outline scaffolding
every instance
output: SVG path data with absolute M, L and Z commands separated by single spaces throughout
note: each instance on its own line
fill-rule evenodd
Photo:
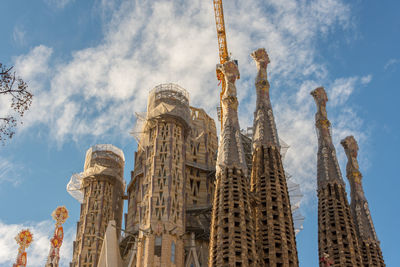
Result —
M 154 124 L 154 120 L 161 119 L 167 120 L 171 118 L 182 122 L 183 126 L 188 130 L 190 126 L 191 116 L 189 98 L 189 94 L 185 89 L 178 85 L 173 83 L 167 83 L 165 84 L 161 84 L 153 88 L 149 93 L 147 108 L 146 112 L 135 113 L 136 119 L 135 125 L 130 133 L 136 140 L 140 149 L 142 149 L 147 146 L 149 141 L 145 137 Z
M 117 178 L 122 181 L 125 186 L 125 183 L 122 172 L 121 174 L 118 168 L 106 167 L 102 166 L 96 163 L 92 165 L 92 160 L 100 157 L 105 158 L 111 159 L 117 162 L 120 166 L 124 167 L 125 159 L 124 154 L 122 150 L 110 144 L 98 144 L 89 148 L 86 153 L 84 171 L 82 172 L 73 174 L 70 179 L 66 187 L 67 191 L 70 195 L 81 203 L 83 203 L 84 196 L 82 183 L 84 178 L 92 176 L 96 174 L 103 174 L 113 176 Z

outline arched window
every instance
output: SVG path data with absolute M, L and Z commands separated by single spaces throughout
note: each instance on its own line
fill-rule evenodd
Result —
M 171 262 L 175 264 L 175 243 L 176 242 L 172 241 L 171 248 Z
M 160 236 L 156 236 L 155 241 L 155 256 L 161 257 L 162 245 L 162 237 Z

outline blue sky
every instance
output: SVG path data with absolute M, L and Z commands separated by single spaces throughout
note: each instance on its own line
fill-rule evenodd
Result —
M 218 55 L 212 1 L 192 0 L 166 1 L 78 0 L 2 0 L 0 7 L 3 25 L 0 29 L 0 62 L 14 67 L 28 83 L 35 96 L 31 110 L 27 113 L 14 138 L 0 148 L 0 266 L 10 266 L 18 251 L 13 238 L 21 228 L 30 227 L 34 232 L 37 241 L 28 249 L 28 266 L 42 266 L 47 256 L 52 228 L 51 213 L 58 205 L 65 205 L 70 211 L 70 217 L 65 224 L 66 238 L 62 248 L 62 266 L 67 266 L 71 256 L 72 245 L 79 213 L 79 203 L 64 190 L 71 175 L 82 171 L 86 149 L 97 143 L 111 143 L 122 149 L 126 157 L 125 178 L 128 182 L 137 141 L 129 134 L 135 123 L 135 112 L 144 112 L 148 90 L 161 83 L 175 82 L 187 89 L 191 96 L 191 104 L 203 108 L 215 119 L 218 100 L 218 91 L 215 71 Z M 269 70 L 271 86 L 271 98 L 280 137 L 291 146 L 285 157 L 285 168 L 301 186 L 304 196 L 301 209 L 306 218 L 303 231 L 298 234 L 297 241 L 301 266 L 317 266 L 318 258 L 317 247 L 316 164 L 317 141 L 314 126 L 315 105 L 309 92 L 317 86 L 324 85 L 329 96 L 328 115 L 332 123 L 333 137 L 344 177 L 346 158 L 339 141 L 352 133 L 360 144 L 359 159 L 365 191 L 387 266 L 396 266 L 398 251 L 396 242 L 400 237 L 398 229 L 400 219 L 397 194 L 400 187 L 397 169 L 400 151 L 398 106 L 400 75 L 400 21 L 398 14 L 400 3 L 394 0 L 377 1 L 369 0 L 346 1 L 338 0 L 292 0 L 270 1 L 255 0 L 241 1 L 224 1 L 229 50 L 238 61 L 241 77 L 237 84 L 240 103 L 240 121 L 242 129 L 251 125 L 255 98 L 254 89 L 255 65 L 249 55 L 256 48 L 265 47 L 271 59 Z M 9 108 L 4 99 L 0 99 L 0 115 L 9 113 Z

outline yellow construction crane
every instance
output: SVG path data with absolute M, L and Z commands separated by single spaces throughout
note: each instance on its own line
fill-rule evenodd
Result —
M 220 64 L 224 64 L 225 62 L 230 60 L 230 58 L 228 52 L 226 37 L 225 25 L 224 20 L 222 0 L 213 0 L 214 6 L 216 25 L 218 42 L 219 52 Z M 220 94 L 220 101 L 222 100 L 222 95 L 224 94 L 226 87 L 226 85 L 223 73 L 218 70 L 217 71 L 217 77 L 220 82 L 222 86 L 222 90 Z M 220 109 L 219 114 L 221 122 L 221 130 L 222 128 L 222 109 Z M 221 103 L 220 102 L 220 107 L 221 107 Z
M 220 63 L 222 64 L 229 60 L 226 37 L 224 18 L 222 0 L 213 0 L 214 4 L 215 17 L 216 23 L 218 41 L 219 51 Z

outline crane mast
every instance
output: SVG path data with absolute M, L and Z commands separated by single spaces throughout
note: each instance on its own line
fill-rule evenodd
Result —
M 223 11 L 222 0 L 213 0 L 214 4 L 215 18 L 216 22 L 217 34 L 219 50 L 220 64 L 222 64 L 229 60 L 226 37 L 224 18 Z
M 213 0 L 214 6 L 215 17 L 217 33 L 218 43 L 219 52 L 220 64 L 224 64 L 226 62 L 230 60 L 228 52 L 226 36 L 225 25 L 224 20 L 222 0 Z M 220 102 L 225 91 L 226 87 L 225 79 L 223 73 L 217 70 L 217 78 L 221 83 L 222 89 L 220 95 Z M 219 115 L 221 122 L 221 130 L 222 128 L 222 115 L 223 117 L 222 109 L 219 110 Z M 220 106 L 221 108 L 221 103 Z

